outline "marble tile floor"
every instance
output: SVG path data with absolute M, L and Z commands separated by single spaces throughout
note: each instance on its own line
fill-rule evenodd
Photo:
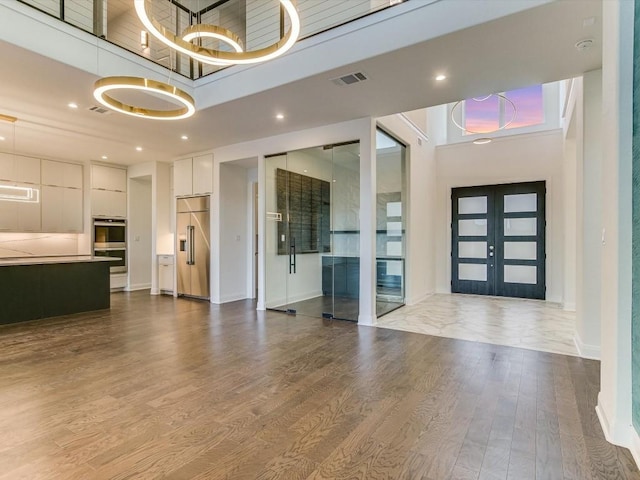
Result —
M 537 300 L 455 294 L 434 294 L 418 304 L 403 307 L 388 314 L 378 320 L 377 327 L 458 339 L 524 348 L 533 350 L 577 356 L 579 355 L 573 339 L 575 328 L 575 312 L 565 311 L 558 304 Z

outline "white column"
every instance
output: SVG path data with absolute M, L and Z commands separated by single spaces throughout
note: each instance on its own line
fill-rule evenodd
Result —
M 634 2 L 608 2 L 603 2 L 603 93 L 603 122 L 602 127 L 603 157 L 607 163 L 602 172 L 603 200 L 602 261 L 601 332 L 602 336 L 601 353 L 601 390 L 599 394 L 597 410 L 606 438 L 613 443 L 629 447 L 632 435 L 631 418 L 631 264 L 632 146 L 632 103 Z
M 266 219 L 266 198 L 265 169 L 265 159 L 264 155 L 259 155 L 258 158 L 258 287 L 257 310 L 266 310 L 265 297 L 265 292 L 266 284 L 265 277 L 266 273 L 265 266 L 265 261 L 266 243 L 265 239 Z
M 371 119 L 369 125 L 368 133 L 364 132 L 361 138 L 360 147 L 360 287 L 359 312 L 358 323 L 362 325 L 374 325 L 376 321 L 376 206 L 376 144 L 375 140 L 376 128 L 375 120 Z

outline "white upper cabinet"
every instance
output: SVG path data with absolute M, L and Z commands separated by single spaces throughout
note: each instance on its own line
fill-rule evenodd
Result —
M 12 182 L 31 184 L 40 184 L 40 159 L 4 153 L 0 153 L 0 180 Z
M 174 187 L 174 195 L 177 196 L 193 195 L 193 177 L 192 158 L 184 159 L 175 161 L 173 170 L 174 174 L 174 179 L 173 183 Z
M 174 196 L 181 196 L 205 194 L 213 193 L 213 154 L 207 154 L 190 158 L 178 160 L 174 162 L 173 175 Z
M 70 188 L 44 185 L 41 192 L 42 204 L 42 231 L 47 232 L 70 233 L 82 233 L 83 229 L 83 193 L 81 189 Z
M 127 173 L 126 169 L 97 165 L 92 165 L 92 189 L 125 192 L 127 191 Z
M 42 160 L 41 167 L 41 181 L 42 185 L 55 186 L 78 189 L 82 189 L 83 179 L 82 165 L 54 161 L 46 160 Z

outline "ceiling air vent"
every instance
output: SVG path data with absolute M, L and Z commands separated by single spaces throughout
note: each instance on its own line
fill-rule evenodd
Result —
M 87 109 L 95 113 L 107 115 L 111 113 L 111 110 L 101 106 L 92 106 Z
M 346 75 L 332 79 L 332 82 L 340 86 L 346 85 L 350 85 L 364 81 L 369 78 L 362 72 L 356 72 Z

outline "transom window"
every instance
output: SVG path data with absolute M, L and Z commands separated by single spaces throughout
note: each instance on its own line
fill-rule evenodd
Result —
M 535 85 L 529 87 L 468 99 L 463 102 L 463 124 L 466 134 L 489 133 L 504 129 L 511 129 L 537 125 L 544 123 L 544 106 L 542 85 Z

